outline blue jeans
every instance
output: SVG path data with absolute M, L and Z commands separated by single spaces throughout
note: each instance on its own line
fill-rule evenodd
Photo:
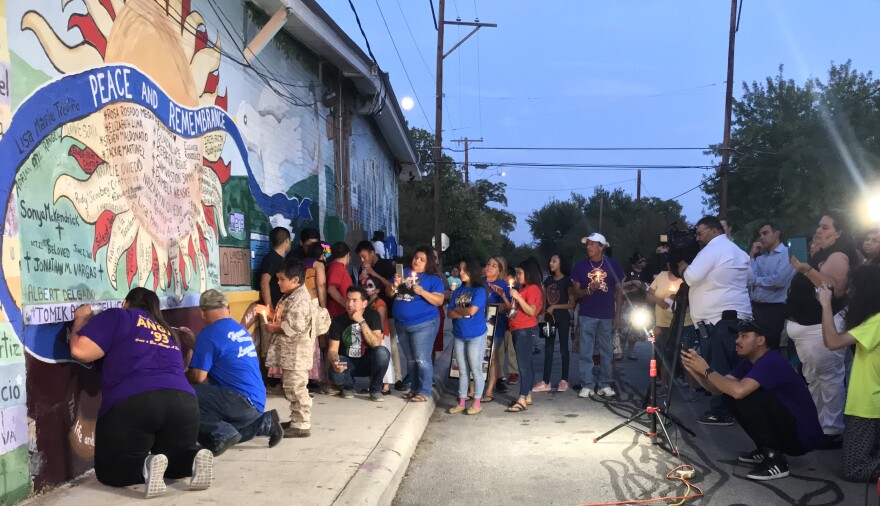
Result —
M 713 369 L 722 376 L 726 375 L 739 364 L 741 359 L 736 353 L 736 340 L 739 334 L 730 331 L 730 327 L 736 328 L 739 320 L 720 320 L 717 324 L 706 326 L 709 336 L 707 349 L 703 350 L 704 340 L 701 344 L 701 351 L 702 355 Z M 730 415 L 729 411 L 723 403 L 723 396 L 717 395 L 710 400 L 710 413 L 722 417 Z
M 538 335 L 538 326 L 528 328 L 515 330 L 511 332 L 514 343 L 519 369 L 520 378 L 519 383 L 519 397 L 527 397 L 530 393 L 534 385 L 534 369 L 532 361 L 532 354 L 534 347 L 534 342 Z
M 612 381 L 612 375 L 611 371 L 613 350 L 612 333 L 613 319 L 600 319 L 584 316 L 579 316 L 579 337 L 580 345 L 579 370 L 582 388 L 593 389 L 594 385 L 593 371 L 594 367 L 593 360 L 593 353 L 598 341 L 600 359 L 599 388 L 609 387 Z
M 200 415 L 199 438 L 199 443 L 208 448 L 212 448 L 218 443 L 239 434 L 242 436 L 241 442 L 247 441 L 257 436 L 268 436 L 271 425 L 271 417 L 269 412 L 262 413 L 245 397 L 235 392 L 205 383 L 192 385 L 197 395 Z
M 433 384 L 433 367 L 432 354 L 434 341 L 439 328 L 439 316 L 433 319 L 419 324 L 407 326 L 395 320 L 395 325 L 400 344 L 407 358 L 407 374 L 412 381 L 411 391 L 430 398 Z
M 369 392 L 375 394 L 380 394 L 383 389 L 383 379 L 390 360 L 390 351 L 381 345 L 374 348 L 369 348 L 362 357 L 354 358 L 339 356 L 339 363 L 347 365 L 346 370 L 340 373 L 331 368 L 329 376 L 332 383 L 339 385 L 346 389 L 354 389 L 354 377 L 370 377 L 370 383 Z
M 467 339 L 454 338 L 454 355 L 458 366 L 459 374 L 459 398 L 466 398 L 469 385 L 469 376 L 472 371 L 475 385 L 474 392 L 474 396 L 477 400 L 481 398 L 485 387 L 485 379 L 483 375 L 482 365 L 486 349 L 487 334 L 481 336 Z

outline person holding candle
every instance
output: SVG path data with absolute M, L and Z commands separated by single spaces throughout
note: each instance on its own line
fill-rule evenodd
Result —
M 451 415 L 466 411 L 470 416 L 481 412 L 481 399 L 484 386 L 484 381 L 482 365 L 486 349 L 487 330 L 486 317 L 486 306 L 488 298 L 488 288 L 480 275 L 481 265 L 475 258 L 460 261 L 459 268 L 454 269 L 464 284 L 453 292 L 448 309 L 448 318 L 453 320 L 454 353 L 459 373 L 459 403 L 448 411 Z M 466 410 L 466 401 L 468 397 L 469 379 L 471 372 L 474 377 L 475 387 L 472 406 Z
M 412 260 L 410 269 L 405 269 L 403 276 L 395 274 L 393 283 L 386 288 L 386 294 L 395 297 L 394 306 L 394 313 L 397 335 L 408 361 L 408 374 L 412 381 L 412 389 L 403 397 L 414 402 L 426 402 L 431 395 L 433 380 L 432 346 L 439 326 L 439 317 L 438 308 L 444 303 L 445 297 L 444 285 L 436 269 L 436 258 L 431 247 L 421 247 L 416 250 Z
M 550 323 L 555 329 L 546 339 L 543 375 L 543 381 L 534 386 L 532 392 L 548 392 L 552 390 L 550 379 L 553 357 L 554 341 L 558 337 L 562 362 L 561 367 L 561 378 L 557 388 L 560 393 L 568 390 L 569 365 L 569 351 L 568 346 L 571 324 L 571 315 L 570 310 L 574 308 L 574 300 L 570 275 L 570 264 L 562 254 L 554 254 L 551 258 L 549 264 L 550 275 L 544 280 L 546 299 L 546 307 L 544 321 Z
M 519 398 L 505 411 L 512 413 L 517 413 L 527 410 L 527 406 L 532 404 L 531 391 L 534 381 L 534 374 L 532 360 L 532 350 L 534 341 L 537 336 L 537 318 L 543 306 L 543 294 L 541 288 L 541 275 L 536 262 L 531 260 L 520 263 L 516 270 L 516 279 L 521 289 L 511 288 L 510 293 L 511 297 L 517 304 L 518 308 L 510 319 L 509 324 L 515 347 L 520 368 Z

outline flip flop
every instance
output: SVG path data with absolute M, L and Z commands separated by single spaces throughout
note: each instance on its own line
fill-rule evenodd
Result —
M 504 411 L 511 413 L 519 413 L 527 410 L 528 408 L 526 404 L 522 403 L 518 400 Z
M 421 394 L 417 394 L 409 398 L 410 402 L 427 402 L 427 398 L 423 395 Z
M 483 396 L 481 400 L 481 403 L 486 403 L 495 401 L 494 400 L 494 396 Z

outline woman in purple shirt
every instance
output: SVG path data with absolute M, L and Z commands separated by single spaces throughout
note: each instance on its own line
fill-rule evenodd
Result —
M 94 315 L 89 304 L 81 306 L 76 310 L 70 337 L 71 357 L 82 362 L 95 362 L 101 377 L 102 401 L 97 420 L 95 438 L 95 469 L 97 480 L 106 485 L 119 487 L 145 483 L 147 499 L 166 492 L 164 478 L 177 479 L 191 476 L 190 489 L 197 490 L 209 488 L 213 480 L 213 454 L 207 449 L 199 450 L 196 444 L 199 426 L 199 408 L 195 393 L 185 377 L 183 361 L 179 343 L 161 313 L 159 299 L 155 293 L 144 288 L 135 288 L 129 292 L 121 308 L 110 309 Z

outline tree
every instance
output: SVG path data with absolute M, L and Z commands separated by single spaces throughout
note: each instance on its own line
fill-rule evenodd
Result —
M 441 218 L 442 230 L 450 239 L 450 246 L 444 254 L 444 267 L 448 268 L 452 263 L 466 256 L 474 256 L 483 260 L 489 256 L 512 250 L 514 246 L 507 236 L 516 226 L 516 217 L 502 208 L 507 206 L 504 183 L 494 183 L 484 179 L 475 180 L 470 189 L 466 189 L 460 172 L 456 168 L 454 160 L 446 155 L 442 155 L 440 163 L 435 164 L 433 157 L 433 135 L 423 129 L 411 128 L 411 134 L 415 147 L 423 156 L 422 166 L 429 174 L 420 181 L 401 182 L 399 189 L 400 223 L 400 237 L 408 255 L 417 247 L 430 244 L 434 234 L 433 173 L 439 166 L 441 183 L 442 214 Z
M 813 78 L 800 85 L 784 77 L 782 65 L 776 77 L 769 77 L 762 83 L 743 84 L 743 97 L 734 101 L 734 119 L 731 136 L 731 165 L 729 173 L 729 194 L 728 217 L 738 224 L 737 240 L 750 243 L 762 221 L 770 219 L 779 222 L 788 235 L 810 235 L 823 211 L 835 208 L 854 211 L 861 195 L 859 180 L 873 181 L 877 177 L 880 142 L 877 133 L 880 129 L 880 83 L 869 73 L 858 73 L 848 61 L 840 65 L 832 64 L 825 82 Z M 705 204 L 716 210 L 720 194 L 720 181 L 715 175 L 704 178 Z M 713 146 L 709 153 L 721 157 L 721 146 Z

